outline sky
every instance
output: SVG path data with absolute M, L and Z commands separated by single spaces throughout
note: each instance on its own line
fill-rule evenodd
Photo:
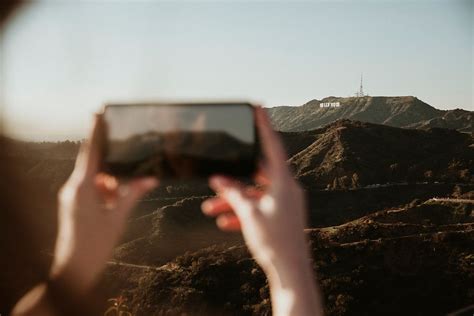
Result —
M 474 111 L 474 0 L 364 1 L 259 2 L 109 1 L 36 1 L 18 11 L 8 23 L 0 38 L 0 81 L 4 131 L 14 137 L 31 140 L 81 139 L 85 136 L 93 114 L 108 102 L 135 102 L 139 101 L 212 99 L 217 100 L 250 100 L 268 106 L 290 105 L 295 106 L 328 96 L 351 96 L 358 90 L 361 72 L 364 77 L 364 88 L 369 95 L 413 95 L 437 108 L 444 109 L 462 108 Z

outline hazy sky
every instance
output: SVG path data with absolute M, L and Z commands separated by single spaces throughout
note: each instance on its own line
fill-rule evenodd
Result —
M 438 108 L 445 109 L 457 108 L 474 110 L 474 30 L 474 0 L 420 1 L 373 1 L 254 2 L 140 2 L 136 1 L 108 2 L 46 1 L 33 3 L 18 12 L 4 31 L 0 51 L 3 68 L 1 72 L 7 131 L 17 137 L 39 140 L 77 139 L 83 137 L 92 113 L 107 101 L 151 101 L 159 98 L 172 99 L 252 99 L 269 106 L 286 105 L 300 105 L 312 99 L 333 95 L 338 96 L 352 95 L 358 88 L 360 73 L 364 73 L 365 89 L 371 95 L 413 95 Z

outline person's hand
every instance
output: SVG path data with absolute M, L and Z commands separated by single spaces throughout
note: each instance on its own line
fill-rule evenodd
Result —
M 268 117 L 263 109 L 259 107 L 256 111 L 256 120 L 262 144 L 265 160 L 259 174 L 256 176 L 257 187 L 245 186 L 233 179 L 222 176 L 213 176 L 210 180 L 210 185 L 217 193 L 216 197 L 210 198 L 203 202 L 202 209 L 206 215 L 217 217 L 217 224 L 220 229 L 227 231 L 241 230 L 246 243 L 252 255 L 265 272 L 269 280 L 273 311 L 274 315 L 322 315 L 321 299 L 316 287 L 314 274 L 309 260 L 310 256 L 304 233 L 306 222 L 306 205 L 302 188 L 294 179 L 286 163 L 287 157 L 281 141 L 272 128 Z
M 99 167 L 101 155 L 101 145 L 104 133 L 104 122 L 101 115 L 96 115 L 90 139 L 83 144 L 79 153 L 73 173 L 60 191 L 59 195 L 58 234 L 51 273 L 51 279 L 59 278 L 62 282 L 66 282 L 79 293 L 83 293 L 91 288 L 111 255 L 113 248 L 118 241 L 124 229 L 127 218 L 138 199 L 158 184 L 156 178 L 144 178 L 133 180 L 127 183 L 121 183 L 112 176 L 99 173 Z
M 213 176 L 210 180 L 210 186 L 217 192 L 217 196 L 206 200 L 202 205 L 203 212 L 207 215 L 217 217 L 217 226 L 226 231 L 242 230 L 244 238 L 253 256 L 264 269 L 282 257 L 302 254 L 300 250 L 305 249 L 304 229 L 306 220 L 306 209 L 303 190 L 293 178 L 291 173 L 286 164 L 287 156 L 280 140 L 273 130 L 266 114 L 259 106 L 256 110 L 256 121 L 260 136 L 264 155 L 266 159 L 256 179 L 261 188 L 243 186 L 238 181 L 222 176 Z

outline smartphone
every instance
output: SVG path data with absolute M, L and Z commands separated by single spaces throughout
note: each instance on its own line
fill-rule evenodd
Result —
M 237 177 L 249 177 L 256 171 L 259 154 L 259 146 L 258 135 L 255 123 L 254 107 L 249 103 L 144 103 L 140 104 L 114 104 L 106 105 L 104 110 L 105 130 L 105 139 L 103 151 L 102 168 L 104 172 L 123 178 L 129 178 L 145 176 L 155 176 L 159 178 L 173 178 L 178 179 L 205 178 L 212 174 L 224 174 Z

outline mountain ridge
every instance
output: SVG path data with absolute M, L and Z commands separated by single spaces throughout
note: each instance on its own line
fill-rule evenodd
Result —
M 387 125 L 395 127 L 424 129 L 436 127 L 455 129 L 464 132 L 473 132 L 474 112 L 460 109 L 450 110 L 439 110 L 413 96 L 389 96 L 339 97 L 331 96 L 320 100 L 314 99 L 300 106 L 285 106 L 269 108 L 267 110 L 276 129 L 282 131 L 293 132 L 309 130 L 319 128 L 340 119 L 347 119 L 371 123 Z M 322 103 L 339 103 L 339 106 L 320 107 Z

